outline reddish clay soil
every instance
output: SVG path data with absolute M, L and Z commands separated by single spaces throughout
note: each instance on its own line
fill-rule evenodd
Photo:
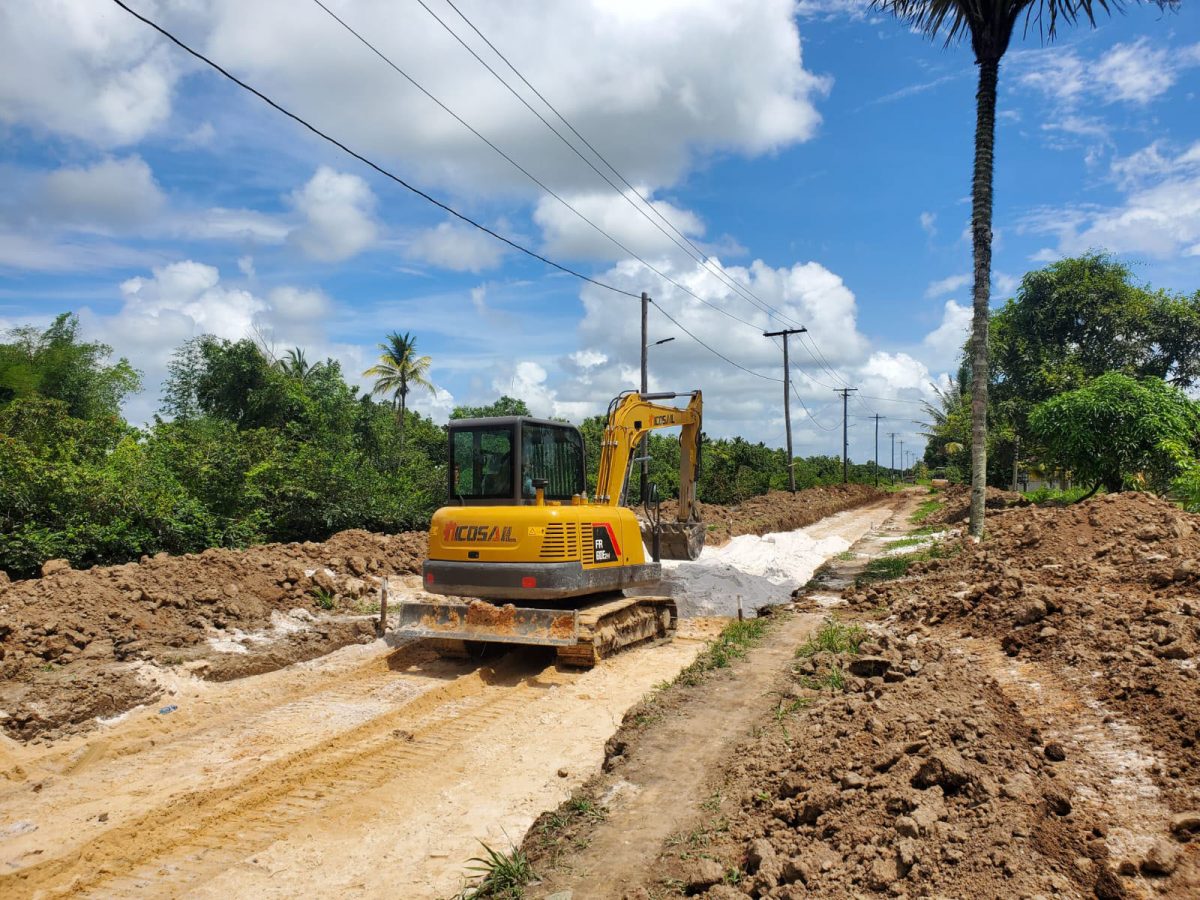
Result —
M 969 516 L 970 488 L 964 485 L 950 485 L 940 491 L 939 498 L 946 504 L 941 508 L 936 510 L 923 520 L 924 525 L 957 525 L 965 522 Z M 991 511 L 1030 506 L 1031 502 L 1019 493 L 988 487 L 985 496 L 985 508 Z
M 1124 493 L 1098 497 L 1069 507 L 1016 509 L 987 517 L 987 538 L 980 546 L 956 542 L 951 557 L 916 564 L 907 578 L 849 593 L 846 599 L 869 606 L 884 604 L 905 624 L 952 627 L 966 635 L 978 637 L 1016 661 L 1030 660 L 1085 679 L 1097 699 L 1135 723 L 1162 760 L 1153 776 L 1173 804 L 1195 806 L 1200 795 L 1200 674 L 1196 666 L 1200 645 L 1200 518 L 1145 493 Z
M 111 716 L 159 695 L 160 687 L 138 664 L 180 665 L 205 677 L 221 680 L 269 670 L 374 636 L 369 620 L 345 615 L 363 611 L 372 601 L 382 576 L 419 572 L 427 541 L 423 531 L 388 536 L 347 530 L 322 543 L 264 545 L 241 551 L 215 549 L 173 558 L 163 554 L 134 563 L 76 571 L 62 564 L 47 564 L 48 575 L 0 586 L 0 721 L 6 733 L 19 739 L 56 735 L 62 728 L 88 723 L 98 716 Z M 215 652 L 212 642 L 271 629 L 282 614 L 290 627 L 276 630 L 275 639 L 242 645 L 239 652 Z
M 705 544 L 718 546 L 739 535 L 788 531 L 805 527 L 836 513 L 861 506 L 882 496 L 881 492 L 870 486 L 861 484 L 849 484 L 810 488 L 798 491 L 794 495 L 786 491 L 773 491 L 765 495 L 753 497 L 739 504 L 730 506 L 699 503 L 701 519 L 709 525 Z M 674 516 L 676 507 L 674 500 L 662 504 L 663 519 L 668 521 Z

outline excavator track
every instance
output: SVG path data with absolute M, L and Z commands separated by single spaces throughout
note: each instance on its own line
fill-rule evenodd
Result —
M 557 657 L 560 663 L 580 667 L 592 667 L 600 660 L 626 647 L 645 642 L 669 638 L 676 630 L 678 614 L 675 602 L 672 598 L 663 596 L 626 597 L 619 596 L 588 605 L 579 612 L 577 628 L 578 639 L 575 645 L 557 647 Z

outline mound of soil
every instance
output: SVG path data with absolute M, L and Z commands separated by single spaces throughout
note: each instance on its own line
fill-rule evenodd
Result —
M 347 530 L 322 543 L 269 544 L 242 550 L 215 549 L 177 557 L 160 554 L 136 563 L 78 571 L 50 562 L 45 576 L 0 586 L 0 724 L 8 734 L 21 739 L 122 711 L 157 694 L 157 685 L 138 676 L 134 664 L 144 661 L 186 665 L 206 677 L 231 678 L 315 656 L 372 633 L 368 623 L 328 617 L 327 611 L 352 612 L 376 593 L 381 576 L 418 573 L 427 548 L 423 531 L 389 535 Z M 280 615 L 288 615 L 293 637 L 249 660 L 243 653 L 212 653 L 211 639 L 269 629 Z
M 1076 788 L 1049 759 L 1016 710 L 967 663 L 932 639 L 897 640 L 882 633 L 856 655 L 821 652 L 799 665 L 780 702 L 780 718 L 739 750 L 728 773 L 719 829 L 713 830 L 703 855 L 722 861 L 714 872 L 738 872 L 732 884 L 713 885 L 703 896 L 716 898 L 890 895 L 903 896 L 1015 897 L 1059 894 L 1117 896 L 1118 880 L 1110 865 L 1100 826 L 1071 802 Z M 667 873 L 694 893 L 705 890 L 704 863 L 683 854 L 666 857 Z M 834 671 L 847 673 L 844 690 L 813 689 Z
M 797 491 L 794 495 L 786 491 L 773 491 L 732 506 L 699 503 L 699 516 L 708 526 L 706 545 L 719 546 L 739 535 L 789 531 L 808 526 L 827 516 L 863 505 L 881 497 L 883 493 L 868 485 L 849 484 L 817 487 Z M 675 500 L 662 502 L 663 520 L 672 520 L 677 508 Z
M 951 485 L 941 490 L 940 498 L 945 505 L 925 518 L 922 524 L 929 525 L 954 525 L 965 522 L 969 518 L 970 487 L 966 485 Z M 985 508 L 991 510 L 1000 510 L 1031 505 L 1031 502 L 1020 493 L 988 487 L 985 496 Z
M 1200 518 L 1145 493 L 1123 493 L 1098 497 L 1070 507 L 1012 509 L 989 517 L 983 544 L 955 543 L 949 557 L 915 564 L 907 578 L 846 593 L 848 601 L 873 608 L 883 604 L 908 627 L 947 627 L 984 640 L 1016 660 L 1031 659 L 1074 678 L 1102 703 L 1136 724 L 1161 761 L 1152 773 L 1176 813 L 1200 808 L 1200 706 L 1196 702 L 1200 685 Z

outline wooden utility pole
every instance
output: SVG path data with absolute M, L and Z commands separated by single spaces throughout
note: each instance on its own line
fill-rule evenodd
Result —
M 879 449 L 878 445 L 879 439 L 879 422 L 882 417 L 880 414 L 875 414 L 871 417 L 875 420 L 875 457 L 874 461 L 875 465 L 875 486 L 877 487 L 879 483 Z
M 889 435 L 891 442 L 891 453 L 890 476 L 890 483 L 895 483 L 895 443 L 896 433 L 892 431 Z
M 641 292 L 641 351 L 640 374 L 640 391 L 643 395 L 648 392 L 648 307 L 650 298 L 646 292 Z M 648 479 L 648 435 L 644 433 L 639 444 L 640 468 L 640 486 L 639 497 L 645 504 Z
M 843 400 L 843 484 L 848 483 L 848 396 L 850 392 L 857 391 L 857 388 L 843 388 L 834 390 L 835 393 L 840 393 Z
M 900 443 L 901 468 L 900 475 L 900 479 L 902 482 L 905 480 L 904 469 L 904 443 L 902 439 L 899 443 Z
M 789 480 L 789 491 L 794 494 L 796 490 L 794 472 L 794 463 L 790 411 L 790 391 L 791 393 L 788 335 L 807 332 L 807 328 L 801 327 L 773 332 L 763 332 L 765 337 L 773 337 L 782 336 L 783 340 L 784 378 L 784 400 L 787 464 Z

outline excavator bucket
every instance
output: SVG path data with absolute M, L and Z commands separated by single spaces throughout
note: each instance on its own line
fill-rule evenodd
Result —
M 483 601 L 450 602 L 432 601 L 406 601 L 398 607 L 399 623 L 396 634 L 410 637 L 552 646 L 574 646 L 578 641 L 578 611 L 569 609 L 515 607 L 511 604 L 497 605 Z
M 695 560 L 699 557 L 704 545 L 707 530 L 705 524 L 701 522 L 690 523 L 686 522 L 663 522 L 657 525 L 643 524 L 642 533 L 646 545 L 653 551 L 655 535 L 657 531 L 659 558 L 674 560 Z

